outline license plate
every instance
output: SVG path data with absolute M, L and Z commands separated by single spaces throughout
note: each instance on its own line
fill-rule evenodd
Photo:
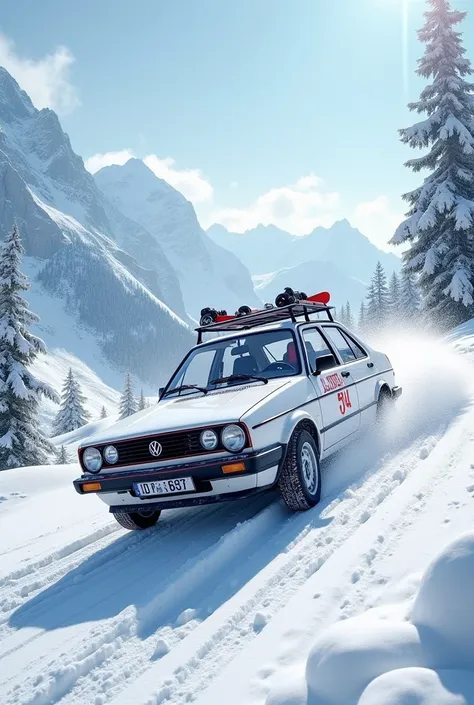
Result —
M 155 481 L 151 481 L 138 483 L 133 483 L 133 487 L 136 495 L 140 497 L 148 497 L 165 495 L 183 492 L 190 492 L 195 491 L 195 486 L 192 477 L 186 477 L 184 478 L 179 478 Z

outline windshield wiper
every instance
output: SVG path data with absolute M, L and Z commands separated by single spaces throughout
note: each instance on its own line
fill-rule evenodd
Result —
M 163 398 L 173 393 L 180 392 L 184 390 L 196 390 L 202 392 L 203 394 L 207 394 L 209 390 L 203 387 L 196 385 L 182 385 L 178 387 L 167 390 L 161 397 Z
M 235 374 L 225 377 L 218 378 L 211 381 L 210 384 L 217 384 L 236 381 L 261 381 L 265 384 L 268 384 L 268 379 L 265 377 L 248 374 Z

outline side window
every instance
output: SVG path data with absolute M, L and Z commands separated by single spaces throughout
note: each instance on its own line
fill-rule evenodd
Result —
M 328 348 L 327 344 L 318 329 L 312 328 L 303 330 L 303 340 L 307 355 L 310 369 L 314 373 L 316 358 L 325 355 L 332 354 L 332 351 Z
M 324 326 L 323 329 L 325 335 L 338 351 L 344 363 L 355 361 L 356 356 L 350 345 L 344 336 L 341 330 L 335 327 Z
M 350 347 L 354 353 L 357 359 L 367 358 L 367 354 L 357 342 L 350 336 L 345 332 L 343 332 L 344 337 L 347 341 Z

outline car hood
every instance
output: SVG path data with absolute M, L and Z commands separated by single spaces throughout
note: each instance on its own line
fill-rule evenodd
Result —
M 237 421 L 253 407 L 266 399 L 271 397 L 280 389 L 290 384 L 290 379 L 281 379 L 269 380 L 268 384 L 254 383 L 213 391 L 204 396 L 198 393 L 162 401 L 155 405 L 122 420 L 110 427 L 93 435 L 81 443 L 81 446 L 105 443 L 128 438 L 210 425 L 224 424 Z

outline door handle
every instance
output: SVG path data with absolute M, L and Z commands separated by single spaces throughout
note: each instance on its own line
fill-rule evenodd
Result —
M 372 368 L 374 367 L 374 363 L 372 362 L 368 362 L 367 365 L 368 368 Z
M 347 378 L 348 377 L 350 376 L 350 372 L 346 371 L 347 372 L 342 372 L 341 374 L 342 376 Z

